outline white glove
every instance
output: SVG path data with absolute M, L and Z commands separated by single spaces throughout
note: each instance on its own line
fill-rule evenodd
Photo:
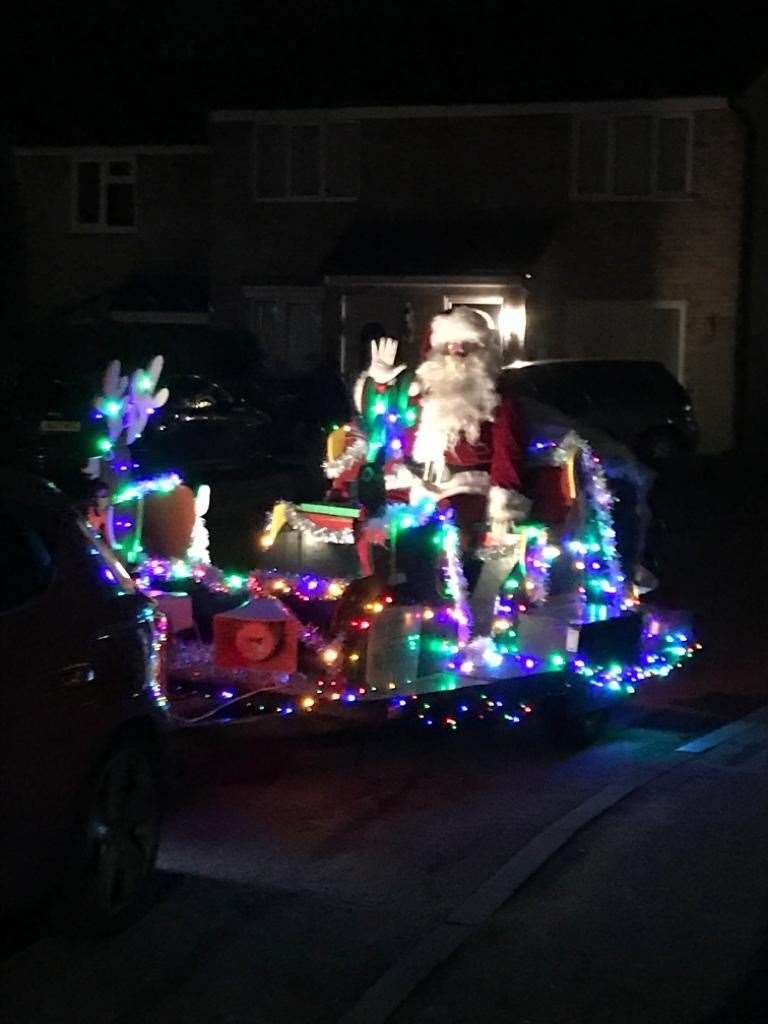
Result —
M 371 340 L 371 362 L 367 374 L 378 384 L 386 385 L 391 383 L 406 367 L 405 363 L 395 366 L 398 344 L 396 339 L 385 337 L 377 341 Z

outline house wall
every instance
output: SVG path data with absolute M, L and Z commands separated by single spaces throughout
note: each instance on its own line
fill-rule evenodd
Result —
M 740 427 L 744 445 L 753 451 L 763 450 L 768 429 L 768 71 L 753 84 L 744 98 L 742 107 L 751 130 L 750 158 L 747 174 L 749 194 L 749 232 L 745 249 L 746 261 L 746 307 L 744 311 L 744 345 L 742 370 L 744 381 L 743 407 Z
M 148 151 L 121 150 L 120 153 L 136 153 L 136 230 L 123 233 L 76 231 L 72 226 L 73 160 L 81 150 L 22 150 L 15 153 L 20 215 L 24 229 L 28 309 L 32 320 L 69 310 L 122 283 L 131 273 L 149 270 L 207 275 L 211 232 L 210 207 L 210 157 L 205 147 L 188 148 L 158 147 Z
M 212 254 L 212 287 L 217 319 L 228 326 L 244 326 L 243 285 L 321 284 L 325 262 L 352 221 L 460 221 L 504 218 L 547 221 L 554 225 L 550 243 L 527 282 L 531 356 L 571 355 L 566 329 L 569 308 L 581 302 L 680 303 L 685 315 L 685 384 L 690 388 L 703 429 L 703 446 L 709 450 L 726 450 L 733 438 L 733 371 L 737 318 L 743 189 L 744 129 L 739 116 L 723 105 L 705 104 L 694 112 L 691 194 L 676 200 L 581 200 L 572 197 L 573 111 L 485 117 L 378 117 L 361 121 L 360 193 L 357 202 L 256 202 L 252 190 L 253 120 L 212 120 L 214 240 Z

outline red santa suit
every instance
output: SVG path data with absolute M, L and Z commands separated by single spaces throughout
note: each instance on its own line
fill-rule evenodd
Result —
M 413 445 L 412 458 L 421 468 L 421 481 L 414 486 L 412 498 L 417 498 L 421 489 L 428 491 L 441 504 L 453 507 L 465 547 L 479 544 L 487 520 L 498 541 L 527 513 L 531 502 L 520 492 L 524 444 L 524 427 L 520 405 L 512 395 L 500 397 L 495 389 L 492 353 L 493 340 L 492 325 L 484 313 L 459 306 L 450 312 L 433 318 L 430 354 L 416 372 L 422 390 L 419 428 Z

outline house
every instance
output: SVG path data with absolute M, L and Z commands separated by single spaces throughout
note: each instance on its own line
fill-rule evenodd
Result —
M 14 151 L 18 216 L 22 227 L 25 270 L 25 294 L 28 323 L 64 325 L 111 322 L 181 325 L 209 323 L 208 264 L 210 241 L 210 157 L 207 145 L 191 144 L 157 145 L 74 145 L 17 147 Z
M 57 145 L 16 146 L 14 154 L 28 316 L 31 323 L 90 325 L 95 345 L 116 326 L 196 365 L 204 348 L 224 354 L 229 341 L 210 346 L 210 331 L 227 332 L 241 349 L 260 349 L 274 373 L 307 369 L 330 356 L 350 381 L 364 363 L 369 335 L 381 329 L 400 338 L 404 358 L 417 362 L 432 315 L 458 302 L 484 306 L 495 317 L 504 305 L 518 322 L 527 317 L 523 357 L 617 356 L 661 359 L 692 393 L 707 451 L 725 451 L 755 423 L 765 403 L 765 315 L 760 311 L 761 263 L 745 264 L 745 216 L 762 208 L 744 193 L 758 177 L 749 170 L 766 148 L 759 124 L 765 100 L 758 81 L 742 106 L 716 94 L 662 98 L 433 105 L 214 110 L 209 116 L 207 144 L 200 144 L 201 131 L 169 125 L 166 144 L 156 129 L 143 145 L 138 125 L 127 143 L 115 126 L 86 134 L 88 146 L 66 137 Z M 122 341 L 103 352 L 107 357 L 123 350 Z
M 249 329 L 272 356 L 273 369 L 300 368 L 331 355 L 350 379 L 364 362 L 366 339 L 374 324 L 399 337 L 407 360 L 417 360 L 431 315 L 460 302 L 483 306 L 496 316 L 503 305 L 528 312 L 524 357 L 612 356 L 661 359 L 691 392 L 701 422 L 704 450 L 723 451 L 733 445 L 735 362 L 740 295 L 746 130 L 743 118 L 724 97 L 710 95 L 644 100 L 268 110 L 222 109 L 210 114 L 212 205 L 211 295 L 216 325 Z
M 745 222 L 742 328 L 736 366 L 740 387 L 741 402 L 737 418 L 738 439 L 751 453 L 763 452 L 768 431 L 768 71 L 764 71 L 738 99 L 737 108 L 743 115 L 747 129 L 747 196 Z

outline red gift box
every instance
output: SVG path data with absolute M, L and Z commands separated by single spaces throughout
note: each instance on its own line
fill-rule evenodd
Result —
M 298 634 L 298 622 L 277 599 L 266 597 L 253 599 L 239 608 L 217 614 L 213 618 L 214 644 L 214 661 L 217 666 L 223 668 L 239 667 L 265 671 L 292 672 L 297 668 Z

